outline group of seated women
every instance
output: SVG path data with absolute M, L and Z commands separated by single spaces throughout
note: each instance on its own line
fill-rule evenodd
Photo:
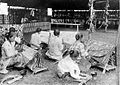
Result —
M 55 29 L 53 33 L 51 32 L 49 32 L 48 42 L 42 42 L 41 33 L 41 28 L 38 28 L 35 33 L 32 34 L 30 42 L 32 44 L 31 48 L 35 50 L 42 49 L 44 49 L 44 45 L 48 45 L 48 48 L 45 54 L 48 58 L 53 59 L 58 61 L 57 68 L 57 73 L 60 78 L 64 78 L 64 77 L 68 76 L 76 80 L 76 81 L 85 82 L 93 77 L 90 77 L 92 76 L 82 72 L 84 68 L 85 70 L 83 71 L 88 71 L 91 65 L 89 62 L 89 55 L 85 49 L 85 47 L 82 41 L 83 37 L 83 35 L 79 33 L 77 33 L 75 37 L 76 41 L 71 45 L 66 44 L 63 39 L 60 35 L 60 30 L 56 29 Z M 14 28 L 10 28 L 10 30 L 5 37 L 5 40 L 2 46 L 2 51 L 1 64 L 2 70 L 1 68 L 0 73 L 4 73 L 4 74 L 8 73 L 7 67 L 11 65 L 15 65 L 17 67 L 21 67 L 25 68 L 29 61 L 29 59 L 22 54 L 24 53 L 21 53 L 25 50 L 20 49 L 23 43 L 21 43 L 21 38 L 20 40 L 19 36 L 16 36 Z M 42 47 L 41 44 L 41 43 L 44 43 Z M 39 61 L 38 63 L 40 63 Z
M 37 51 L 30 49 L 29 48 L 31 47 L 27 47 L 27 44 L 26 46 L 21 37 L 22 36 L 17 36 L 19 35 L 15 33 L 17 33 L 15 29 L 16 28 L 11 27 L 9 30 L 8 34 L 7 32 L 6 35 L 4 37 L 4 43 L 3 43 L 1 48 L 2 50 L 2 55 L 0 61 L 0 73 L 7 74 L 9 71 L 7 69 L 12 66 L 12 67 L 23 68 L 21 69 L 25 71 L 26 69 L 26 67 L 28 67 L 32 70 L 33 70 L 32 68 L 36 63 L 37 62 L 38 62 L 38 60 L 41 65 L 40 60 L 41 61 Z M 36 65 L 39 66 L 39 64 Z M 35 60 L 37 59 L 37 61 Z M 29 64 L 30 62 L 30 66 Z

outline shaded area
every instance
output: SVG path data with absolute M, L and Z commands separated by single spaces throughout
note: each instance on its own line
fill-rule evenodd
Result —
M 78 10 L 83 9 L 84 10 L 89 9 L 88 4 L 89 0 L 0 0 L 3 2 L 7 2 L 9 6 L 18 6 L 31 7 L 36 8 L 47 7 L 45 8 L 50 7 L 54 9 L 80 9 Z M 119 0 L 110 0 L 110 8 L 108 9 L 119 9 Z M 105 2 L 101 2 L 103 3 L 96 3 L 96 4 L 95 8 L 98 9 L 103 9 L 105 5 Z M 95 0 L 98 1 L 107 1 L 105 0 Z

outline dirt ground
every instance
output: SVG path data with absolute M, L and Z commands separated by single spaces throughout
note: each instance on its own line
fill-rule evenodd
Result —
M 62 80 L 57 77 L 55 73 L 56 71 L 56 63 L 55 65 L 54 61 L 46 60 L 42 58 L 44 63 L 45 63 L 45 66 L 47 66 L 49 70 L 47 71 L 41 72 L 34 75 L 29 72 L 27 74 L 24 78 L 10 85 L 80 85 L 76 82 L 73 82 L 69 80 Z M 107 72 L 104 74 L 101 73 L 103 72 L 98 69 L 91 69 L 96 71 L 98 75 L 97 74 L 96 80 L 93 79 L 87 82 L 87 85 L 117 85 L 117 77 L 116 70 L 111 71 Z M 92 39 L 105 42 L 112 44 L 116 44 L 115 43 L 117 32 L 115 31 L 110 31 L 106 33 L 104 32 L 96 32 L 92 34 Z M 72 43 L 75 41 L 74 36 L 76 34 L 75 30 L 74 32 L 68 31 L 63 31 L 62 30 L 61 35 L 64 39 L 67 42 L 71 44 Z M 79 31 L 84 34 L 85 38 L 87 38 L 87 32 L 85 31 Z M 11 72 L 10 74 L 15 74 L 15 72 Z M 2 79 L 4 75 L 0 75 L 1 77 Z M 29 36 L 26 37 L 29 38 Z

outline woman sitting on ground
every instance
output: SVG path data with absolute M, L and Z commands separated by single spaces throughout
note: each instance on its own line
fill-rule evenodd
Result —
M 88 71 L 91 66 L 90 62 L 89 61 L 90 58 L 88 53 L 83 42 L 83 35 L 79 33 L 77 34 L 76 34 L 75 38 L 76 40 L 72 45 L 69 50 L 76 50 L 80 53 L 79 54 L 78 60 L 80 69 L 84 71 Z
M 28 59 L 22 56 L 22 54 L 18 52 L 18 49 L 17 51 L 15 45 L 16 47 L 15 36 L 15 35 L 11 33 L 9 33 L 6 37 L 6 41 L 3 43 L 2 48 L 2 54 L 1 63 L 3 64 L 1 68 L 3 69 L 1 71 L 0 69 L 0 73 L 4 73 L 4 74 L 8 73 L 8 70 L 6 69 L 8 66 L 15 65 L 17 67 L 24 67 L 28 61 Z
M 58 60 L 58 61 L 62 59 L 62 51 L 64 48 L 63 40 L 60 35 L 60 30 L 59 29 L 55 29 L 54 31 L 54 35 L 52 36 L 50 36 L 49 45 L 48 43 L 49 49 L 46 53 L 46 54 L 49 58 L 54 60 Z
M 76 61 L 79 56 L 79 52 L 77 51 L 73 51 L 72 49 L 66 57 L 65 55 L 63 59 L 59 61 L 58 65 L 58 69 L 57 73 L 60 78 L 65 78 L 67 76 L 75 80 L 75 81 L 84 82 L 84 83 L 90 79 L 91 79 L 91 76 L 87 74 L 83 73 L 82 74 L 77 63 L 76 62 Z

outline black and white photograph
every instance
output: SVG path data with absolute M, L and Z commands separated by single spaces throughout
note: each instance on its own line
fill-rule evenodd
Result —
M 0 0 L 0 85 L 120 85 L 120 0 Z

